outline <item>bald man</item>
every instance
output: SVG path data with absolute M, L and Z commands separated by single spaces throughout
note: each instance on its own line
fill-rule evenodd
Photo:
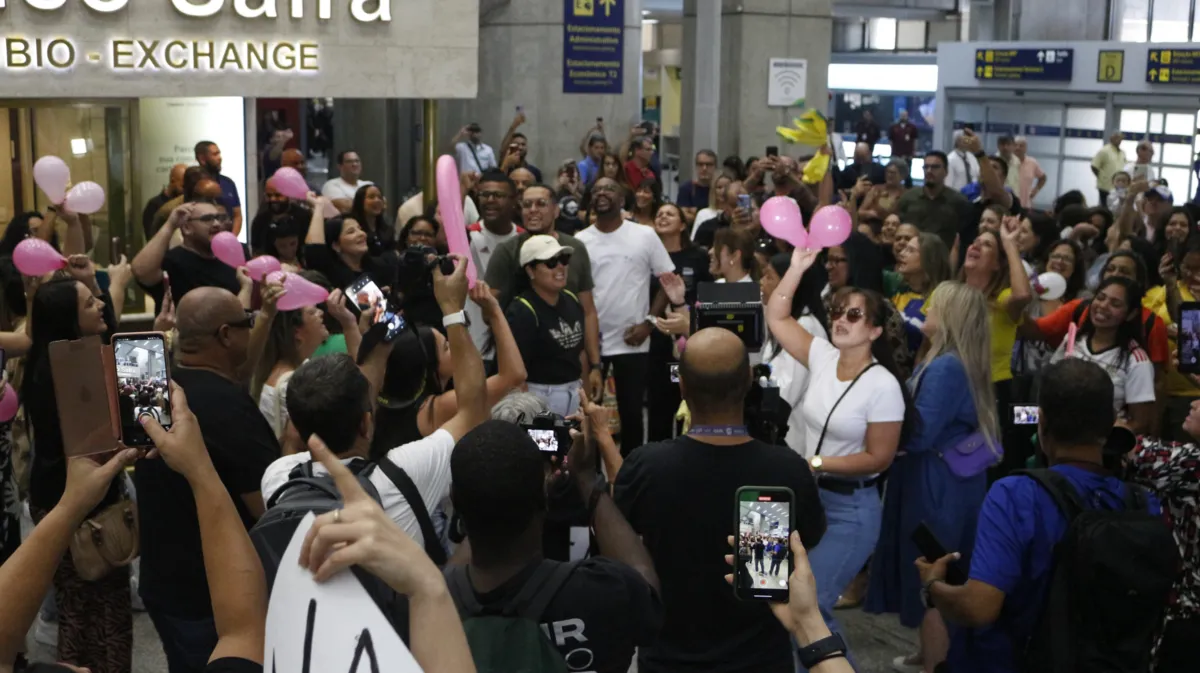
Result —
M 168 183 L 159 194 L 149 200 L 144 209 L 142 217 L 144 230 L 147 240 L 151 239 L 156 230 L 153 226 L 155 214 L 169 201 L 179 196 L 183 190 L 184 175 L 188 167 L 186 164 L 176 164 L 170 169 Z
M 219 478 L 230 495 L 245 527 L 250 528 L 265 509 L 259 490 L 264 471 L 281 452 L 272 429 L 246 390 L 243 374 L 254 365 L 256 344 L 264 340 L 274 314 L 273 303 L 265 301 L 257 325 L 233 294 L 221 288 L 199 287 L 177 300 L 178 355 L 172 371 L 174 382 L 183 388 Z M 186 480 L 160 460 L 140 460 L 135 474 L 141 531 L 141 559 L 140 594 L 162 640 L 170 671 L 203 671 L 218 639 L 213 617 L 193 493 Z
M 815 482 L 804 457 L 786 447 L 769 445 L 749 437 L 743 419 L 743 406 L 752 382 L 747 353 L 738 335 L 721 328 L 705 328 L 690 337 L 680 363 L 680 389 L 693 417 L 690 433 L 669 441 L 646 445 L 630 453 L 618 472 L 613 497 L 635 530 L 641 534 L 658 570 L 665 610 L 663 629 L 654 645 L 639 648 L 638 671 L 697 670 L 726 669 L 735 661 L 739 670 L 794 671 L 791 643 L 787 631 L 760 605 L 736 599 L 723 579 L 720 559 L 731 551 L 725 540 L 737 532 L 735 521 L 745 518 L 735 507 L 737 488 L 747 485 L 790 488 L 794 495 L 791 521 L 764 522 L 764 532 L 786 538 L 794 524 L 806 548 L 814 548 L 825 532 L 825 518 Z M 781 589 L 779 577 L 763 576 L 759 579 Z

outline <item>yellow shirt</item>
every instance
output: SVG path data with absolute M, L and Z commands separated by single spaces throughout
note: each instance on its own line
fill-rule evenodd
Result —
M 989 303 L 989 308 L 991 328 L 991 355 L 992 377 L 993 383 L 1012 380 L 1011 361 L 1016 338 L 1018 323 L 1013 321 L 1005 308 L 1011 295 L 1011 289 L 1004 289 L 995 300 Z
M 1200 397 L 1200 389 L 1195 386 L 1188 377 L 1179 373 L 1169 360 L 1167 375 L 1167 391 L 1169 396 L 1184 397 Z M 1152 311 L 1161 319 L 1168 328 L 1174 324 L 1169 314 L 1166 298 L 1166 290 L 1164 286 L 1157 286 L 1146 293 L 1143 300 L 1143 306 Z M 1181 281 L 1178 285 L 1180 297 L 1183 302 L 1190 302 L 1195 301 L 1193 295 Z M 1168 337 L 1169 353 L 1176 353 L 1178 348 L 1176 339 Z
M 1097 170 L 1096 181 L 1096 186 L 1098 190 L 1107 192 L 1113 190 L 1113 184 L 1112 180 L 1115 173 L 1122 170 L 1127 161 L 1124 152 L 1107 142 L 1097 153 L 1091 162 L 1091 166 Z

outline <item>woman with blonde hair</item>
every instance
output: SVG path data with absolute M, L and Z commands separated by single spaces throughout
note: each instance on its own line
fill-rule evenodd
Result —
M 924 339 L 922 329 L 925 319 L 927 302 L 934 289 L 951 278 L 953 274 L 948 250 L 939 236 L 927 232 L 919 234 L 908 242 L 897 257 L 895 270 L 902 277 L 904 285 L 892 298 L 892 304 L 902 316 L 910 352 L 918 353 Z
M 911 536 L 921 523 L 925 523 L 945 547 L 962 553 L 961 568 L 969 568 L 978 514 L 987 491 L 987 468 L 999 462 L 1002 453 L 995 399 L 991 378 L 991 342 L 988 301 L 982 292 L 962 282 L 948 281 L 939 285 L 926 303 L 926 316 L 922 328 L 930 347 L 908 383 L 919 418 L 915 431 L 908 436 L 891 467 L 886 491 L 880 537 L 872 560 L 866 609 L 872 613 L 897 612 L 905 627 L 921 627 L 920 650 L 916 655 L 896 658 L 896 668 L 929 673 L 946 658 L 949 640 L 944 622 L 936 610 L 927 610 L 920 600 L 922 585 L 914 563 L 920 554 Z
M 729 184 L 736 180 L 725 172 L 717 175 L 710 190 L 708 206 L 697 213 L 691 227 L 691 239 L 695 240 L 695 234 L 701 224 L 720 215 L 723 211 L 725 196 Z

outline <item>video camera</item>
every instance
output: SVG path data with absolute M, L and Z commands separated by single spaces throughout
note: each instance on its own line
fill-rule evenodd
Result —
M 433 300 L 433 268 L 440 266 L 443 274 L 448 275 L 454 272 L 454 262 L 448 255 L 439 255 L 435 248 L 423 245 L 412 245 L 398 254 L 397 282 L 393 292 L 399 297 L 401 306 L 407 308 L 412 301 L 424 299 Z
M 545 458 L 549 460 L 557 456 L 560 460 L 566 457 L 570 449 L 572 442 L 570 430 L 574 429 L 579 430 L 580 424 L 576 421 L 567 419 L 551 411 L 546 411 L 535 416 L 530 423 L 520 422 L 520 426 L 534 441 Z
M 752 369 L 752 384 L 744 402 L 744 421 L 750 435 L 754 438 L 769 444 L 782 445 L 788 431 L 788 424 L 793 408 L 782 398 L 780 387 L 772 377 L 770 364 L 757 364 Z
M 760 289 L 757 283 L 699 283 L 697 289 L 697 301 L 692 316 L 692 331 L 713 327 L 721 327 L 738 335 L 742 340 L 748 352 L 760 352 L 766 333 Z

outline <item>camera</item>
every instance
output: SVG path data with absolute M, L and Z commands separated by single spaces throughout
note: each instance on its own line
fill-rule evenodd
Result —
M 787 434 L 789 420 L 793 409 L 781 396 L 781 389 L 772 377 L 770 364 L 757 364 L 752 369 L 752 384 L 744 402 L 744 421 L 751 437 L 772 445 L 781 445 Z
M 570 430 L 579 428 L 579 422 L 565 418 L 553 412 L 547 411 L 536 415 L 530 423 L 521 422 L 520 427 L 527 432 L 547 460 L 557 456 L 561 458 L 565 457 L 569 451 L 572 441 L 570 434 Z
M 697 302 L 692 320 L 692 331 L 713 327 L 720 327 L 733 332 L 741 338 L 748 352 L 760 352 L 765 338 L 765 322 L 760 288 L 757 283 L 705 283 L 697 285 Z
M 399 254 L 398 259 L 397 291 L 402 298 L 408 298 L 432 293 L 433 268 L 440 266 L 443 274 L 448 275 L 454 272 L 454 261 L 448 256 L 439 254 L 435 248 L 423 245 L 412 245 Z

